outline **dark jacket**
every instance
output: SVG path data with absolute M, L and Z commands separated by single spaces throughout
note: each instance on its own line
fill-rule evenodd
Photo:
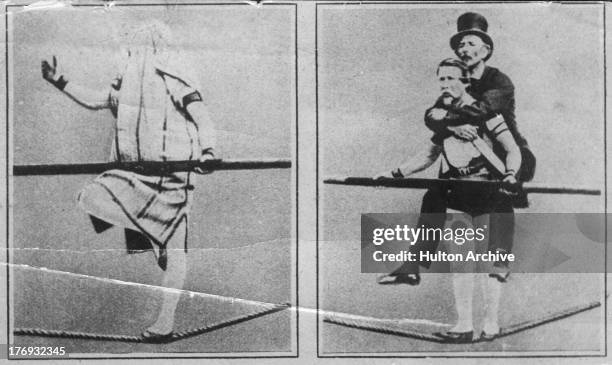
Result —
M 472 124 L 480 126 L 487 120 L 498 114 L 502 114 L 510 131 L 514 137 L 516 142 L 520 146 L 526 146 L 527 142 L 523 136 L 518 131 L 515 118 L 515 106 L 514 87 L 510 79 L 504 74 L 496 68 L 486 66 L 481 78 L 479 80 L 471 79 L 471 84 L 468 91 L 477 101 L 471 105 L 465 105 L 460 107 L 456 105 L 444 106 L 439 99 L 432 108 L 442 108 L 448 110 L 447 117 L 441 121 L 432 120 L 426 116 L 431 108 L 426 111 L 425 118 L 425 123 L 428 128 L 432 130 L 435 134 L 432 140 L 435 143 L 442 140 L 452 134 L 446 127 L 467 124 Z

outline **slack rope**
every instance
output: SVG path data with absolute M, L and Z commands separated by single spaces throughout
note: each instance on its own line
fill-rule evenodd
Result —
M 343 326 L 386 334 L 394 335 L 432 342 L 445 343 L 446 340 L 431 333 L 422 332 L 404 329 L 397 325 L 387 323 L 383 320 L 373 318 L 369 319 L 343 318 L 331 315 L 327 315 L 323 320 L 324 322 Z M 522 322 L 516 324 L 501 328 L 498 338 L 510 335 L 565 318 L 578 314 L 602 305 L 598 300 L 590 303 L 576 306 L 557 312 L 545 315 L 542 317 Z M 479 337 L 470 343 L 476 343 L 481 341 Z
M 36 328 L 16 328 L 13 335 L 20 336 L 27 336 L 50 337 L 106 341 L 142 343 L 167 343 L 202 334 L 250 320 L 287 309 L 292 306 L 288 303 L 267 306 L 263 309 L 215 323 L 196 328 L 174 333 L 169 337 L 159 341 L 150 341 L 141 336 L 104 334 L 69 331 L 53 330 L 48 330 Z
M 329 178 L 324 180 L 324 183 L 329 184 L 355 186 L 384 187 L 401 188 L 424 189 L 434 188 L 447 189 L 453 186 L 460 186 L 468 188 L 503 187 L 502 182 L 498 181 L 465 180 L 449 179 L 421 178 L 382 178 L 374 179 L 370 177 L 342 177 L 340 178 Z M 601 190 L 588 187 L 560 186 L 552 186 L 544 184 L 527 182 L 520 184 L 520 189 L 525 193 L 562 194 L 601 195 Z
M 148 161 L 97 163 L 67 164 L 49 164 L 27 165 L 17 165 L 13 166 L 13 176 L 41 175 L 82 174 L 99 174 L 109 170 L 116 169 L 126 170 L 144 174 L 161 175 L 174 172 L 191 171 L 198 167 L 205 171 L 230 170 L 273 169 L 283 169 L 291 167 L 291 160 L 287 159 L 231 160 L 214 159 L 201 162 L 195 160 L 173 161 Z
M 371 331 L 386 334 L 412 338 L 426 341 L 443 343 L 444 339 L 436 336 L 432 333 L 421 332 L 404 329 L 398 326 L 384 323 L 383 320 L 373 318 L 368 319 L 345 318 L 328 315 L 323 320 L 324 322 L 343 326 L 353 328 Z

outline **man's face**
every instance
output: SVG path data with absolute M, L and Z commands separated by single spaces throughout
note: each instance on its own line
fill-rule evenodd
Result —
M 490 50 L 489 46 L 477 35 L 466 35 L 460 41 L 455 52 L 460 59 L 467 64 L 468 68 L 476 65 L 480 62 L 489 54 Z
M 447 97 L 451 97 L 453 100 L 462 97 L 465 92 L 467 85 L 461 81 L 462 73 L 460 69 L 456 67 L 450 66 L 441 66 L 438 71 L 438 79 L 442 95 L 442 96 Z

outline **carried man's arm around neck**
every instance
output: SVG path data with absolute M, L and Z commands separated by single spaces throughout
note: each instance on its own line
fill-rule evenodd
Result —
M 483 122 L 507 110 L 512 100 L 514 100 L 514 86 L 509 78 L 497 70 L 489 82 L 489 87 L 477 98 L 479 99 L 464 105 L 456 106 L 452 108 L 453 112 L 457 114 L 460 118 L 468 118 L 477 122 Z
M 447 98 L 440 97 L 434 106 L 426 111 L 425 118 L 425 125 L 437 135 L 445 138 L 453 135 L 459 139 L 470 141 L 478 137 L 477 131 L 478 127 L 472 123 L 467 119 L 462 119 L 457 115 L 452 112 L 452 108 L 456 108 L 473 103 L 475 100 L 470 94 L 466 93 L 458 100 L 451 100 Z

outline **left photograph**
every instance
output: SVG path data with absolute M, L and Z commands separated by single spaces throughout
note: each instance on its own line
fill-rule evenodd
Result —
M 8 344 L 50 351 L 50 357 L 87 358 L 225 357 L 295 357 L 297 353 L 296 162 L 296 8 L 295 4 L 252 6 L 248 4 L 153 4 L 131 3 L 118 5 L 42 6 L 6 6 L 7 106 L 8 223 Z

